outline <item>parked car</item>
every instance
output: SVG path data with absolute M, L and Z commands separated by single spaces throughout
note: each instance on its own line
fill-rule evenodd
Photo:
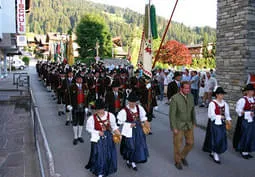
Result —
M 11 68 L 17 70 L 24 70 L 26 65 L 25 64 L 18 56 L 12 56 L 14 57 L 9 58 L 11 57 L 7 57 L 7 69 L 9 69 L 11 63 Z M 4 63 L 4 61 L 1 61 L 1 66 L 3 69 Z
M 25 68 L 25 63 L 20 59 L 14 59 L 12 62 L 12 68 L 13 66 L 16 70 L 21 69 L 19 70 L 24 70 Z

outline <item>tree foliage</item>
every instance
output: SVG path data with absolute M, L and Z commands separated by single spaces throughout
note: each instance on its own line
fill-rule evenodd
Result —
M 216 67 L 216 62 L 215 58 L 195 58 L 191 60 L 193 61 L 192 62 L 191 67 L 196 69 L 201 68 L 199 69 L 204 68 L 208 68 L 212 69 Z
M 80 48 L 79 50 L 80 56 L 85 58 L 89 56 L 91 56 L 90 57 L 95 55 L 95 47 L 98 40 L 99 43 L 99 56 L 103 56 L 103 57 L 107 56 L 111 56 L 111 52 L 112 44 L 111 38 L 112 38 L 110 33 L 109 30 L 104 22 L 103 18 L 99 16 L 94 14 L 95 15 L 85 14 L 81 19 L 79 23 L 76 28 L 77 42 L 79 44 Z
M 185 45 L 178 42 L 174 40 L 169 40 L 171 41 L 167 41 L 162 47 L 159 54 L 159 62 L 170 64 L 171 64 L 174 66 L 184 65 L 188 65 L 192 63 L 192 59 L 191 55 L 189 51 Z
M 208 58 L 209 57 L 208 44 L 208 37 L 207 33 L 204 33 L 203 41 L 202 54 L 204 58 Z
M 141 38 L 144 20 L 144 15 L 140 14 L 129 9 L 125 9 L 112 6 L 95 3 L 87 0 L 32 0 L 33 6 L 27 20 L 27 28 L 32 32 L 39 34 L 45 34 L 48 32 L 59 32 L 66 33 L 71 28 L 75 29 L 80 20 L 85 12 L 92 14 L 97 14 L 103 18 L 110 30 L 111 36 L 115 37 L 120 35 L 124 46 L 132 44 L 131 48 L 132 50 L 132 58 L 137 58 L 139 49 L 139 46 L 136 42 L 141 40 Z M 208 34 L 208 42 L 216 41 L 216 30 L 209 27 L 193 27 L 195 28 L 188 27 L 181 23 L 172 22 L 166 36 L 166 41 L 172 39 L 173 39 L 187 45 L 196 44 L 201 44 L 204 38 L 204 34 Z M 158 35 L 162 38 L 168 19 L 158 16 L 157 18 Z M 160 11 L 160 8 L 155 10 Z

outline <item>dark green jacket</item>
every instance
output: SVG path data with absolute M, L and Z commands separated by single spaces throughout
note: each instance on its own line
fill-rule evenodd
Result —
M 185 99 L 185 97 L 180 93 L 176 93 L 172 98 L 170 102 L 169 116 L 170 122 L 170 127 L 173 131 L 173 129 L 182 130 L 188 130 L 192 128 L 196 123 L 196 119 L 194 103 L 193 95 L 192 94 L 188 94 Z

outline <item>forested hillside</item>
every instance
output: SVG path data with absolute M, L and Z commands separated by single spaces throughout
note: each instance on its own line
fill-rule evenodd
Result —
M 117 7 L 99 4 L 91 2 L 87 0 L 33 0 L 32 2 L 33 4 L 31 12 L 28 17 L 28 21 L 27 26 L 28 31 L 40 34 L 44 34 L 48 32 L 56 32 L 67 33 L 68 29 L 75 28 L 81 17 L 85 13 L 93 13 L 100 14 L 100 16 L 104 17 L 106 23 L 109 27 L 112 37 L 121 36 L 123 40 L 123 45 L 132 44 L 135 39 L 140 38 L 142 33 L 143 19 L 144 16 L 140 14 L 129 9 L 125 9 Z M 167 39 L 173 39 L 185 44 L 198 44 L 203 42 L 203 38 L 205 34 L 208 35 L 208 41 L 211 42 L 215 41 L 216 37 L 216 30 L 212 28 L 208 27 L 199 27 L 191 28 L 179 23 L 172 22 L 171 26 L 167 34 Z M 162 36 L 164 31 L 167 24 L 167 20 L 161 17 L 157 17 L 158 27 L 159 36 Z

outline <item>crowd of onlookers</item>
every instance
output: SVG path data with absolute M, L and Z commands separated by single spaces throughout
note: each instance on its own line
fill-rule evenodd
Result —
M 191 86 L 191 92 L 194 98 L 194 101 L 195 105 L 199 105 L 201 107 L 208 107 L 208 105 L 212 98 L 212 93 L 214 89 L 217 85 L 217 81 L 215 77 L 215 72 L 213 69 L 207 70 L 209 71 L 204 70 L 204 71 L 191 70 L 186 69 L 182 71 L 176 71 L 169 69 L 157 69 L 155 72 L 157 73 L 153 75 L 158 82 L 160 90 L 160 94 L 158 98 L 158 100 L 162 101 L 164 96 L 165 95 L 166 95 L 168 99 L 167 103 L 168 105 L 169 101 L 173 95 L 179 91 L 180 84 L 182 81 L 186 81 L 190 82 Z

